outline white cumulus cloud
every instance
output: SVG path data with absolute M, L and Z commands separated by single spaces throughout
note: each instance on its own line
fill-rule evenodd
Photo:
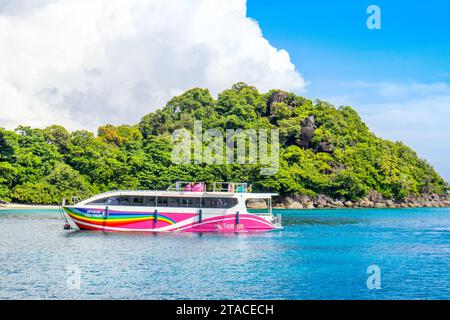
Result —
M 274 88 L 296 91 L 304 90 L 305 82 L 290 60 L 288 52 L 273 47 L 263 36 L 258 23 L 246 16 L 246 0 L 37 0 L 33 2 L 26 0 L 0 0 L 0 126 L 11 128 L 21 124 L 43 127 L 54 123 L 63 124 L 70 129 L 85 128 L 92 130 L 98 125 L 106 123 L 136 123 L 141 116 L 162 106 L 170 97 L 192 87 L 207 87 L 215 94 L 239 81 L 245 81 L 263 91 Z
M 396 141 L 402 141 L 418 151 L 419 155 L 429 161 L 447 181 L 450 181 L 450 161 L 447 156 L 450 152 L 450 146 L 447 142 L 450 135 L 450 126 L 448 125 L 450 117 L 450 82 L 440 82 L 422 83 L 418 82 L 408 83 L 382 82 L 355 82 L 345 84 L 341 87 L 349 93 L 341 96 L 330 97 L 327 99 L 338 105 L 351 105 L 356 107 L 372 131 L 384 138 Z

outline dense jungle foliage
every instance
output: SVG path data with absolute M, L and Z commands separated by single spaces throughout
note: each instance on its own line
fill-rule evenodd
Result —
M 448 185 L 425 160 L 420 159 L 413 150 L 401 143 L 384 140 L 372 134 L 359 116 L 350 106 L 337 108 L 323 101 L 312 101 L 294 94 L 273 90 L 262 95 L 254 87 L 240 83 L 220 93 L 215 100 L 206 89 L 191 89 L 169 101 L 165 107 L 144 116 L 138 125 L 99 126 L 97 134 L 83 130 L 68 132 L 64 127 L 55 125 L 42 129 L 20 126 L 14 132 L 0 128 L 0 200 L 24 203 L 41 204 L 60 203 L 62 198 L 74 195 L 84 197 L 104 191 L 116 189 L 164 189 L 177 180 L 188 181 L 224 181 L 251 182 L 255 191 L 273 191 L 282 194 L 328 195 L 332 197 L 353 200 L 361 198 L 371 190 L 376 190 L 386 197 L 399 199 L 414 195 L 447 192 Z M 183 164 L 177 165 L 172 162 L 172 133 L 175 129 L 186 128 L 192 130 L 194 120 L 202 120 L 203 128 L 240 129 L 280 128 L 280 164 L 278 172 L 271 176 L 260 175 L 261 164 L 229 165 Z M 305 142 L 302 132 L 306 119 L 312 116 L 314 120 L 313 135 Z M 328 150 L 320 150 L 324 143 Z

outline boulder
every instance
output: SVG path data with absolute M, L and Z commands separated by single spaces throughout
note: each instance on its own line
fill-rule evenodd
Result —
M 383 196 L 378 192 L 374 190 L 371 190 L 367 196 L 367 199 L 375 203 L 380 202 L 383 200 Z
M 309 196 L 305 195 L 298 195 L 293 197 L 293 200 L 298 202 L 304 205 L 312 201 L 312 200 Z
M 385 203 L 387 207 L 391 208 L 395 208 L 396 206 L 395 202 L 392 200 L 386 200 Z
M 353 207 L 354 205 L 352 201 L 347 201 L 343 204 L 347 207 Z
M 356 203 L 355 202 L 355 206 L 363 208 L 369 207 L 369 200 L 365 197 L 363 198 Z
M 305 208 L 308 209 L 314 209 L 315 207 L 313 203 L 311 202 L 307 204 L 306 204 Z
M 403 202 L 399 205 L 403 208 L 407 208 L 408 206 L 408 204 L 404 202 Z
M 269 116 L 273 116 L 275 113 L 275 104 L 284 102 L 288 95 L 289 94 L 283 91 L 274 91 L 268 101 L 267 110 L 267 115 Z
M 327 199 L 328 198 L 322 195 L 320 195 L 314 200 L 314 204 L 318 205 L 316 206 L 320 206 L 325 207 L 330 201 Z M 332 203 L 332 200 L 331 201 Z
M 303 209 L 303 205 L 300 203 L 296 201 L 294 201 L 288 206 L 286 206 L 286 208 L 293 209 Z
M 333 202 L 333 203 L 336 207 L 340 208 L 344 207 L 344 205 L 342 201 L 338 200 L 336 201 Z
M 370 208 L 374 206 L 374 202 L 373 202 L 369 200 L 363 200 L 361 201 L 360 202 L 360 206 L 364 208 Z
M 378 202 L 374 204 L 374 208 L 386 208 L 386 204 L 381 202 Z
M 285 202 L 283 203 L 287 206 L 291 205 L 294 201 L 291 197 L 287 196 L 289 197 L 285 197 L 283 202 Z
M 328 142 L 320 142 L 318 147 L 317 152 L 320 152 L 324 153 L 333 154 L 333 146 Z
M 304 121 L 304 124 L 301 129 L 300 136 L 300 138 L 295 141 L 297 146 L 304 148 L 310 148 L 311 142 L 312 139 L 317 128 L 314 116 L 309 116 L 311 117 L 307 117 Z

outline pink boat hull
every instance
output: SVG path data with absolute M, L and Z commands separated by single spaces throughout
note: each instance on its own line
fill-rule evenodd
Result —
M 125 212 L 109 210 L 107 212 L 103 209 L 86 209 L 69 207 L 65 207 L 64 210 L 72 219 L 79 228 L 83 230 L 93 230 L 115 232 L 197 232 L 201 233 L 212 232 L 228 233 L 245 232 L 262 232 L 280 228 L 262 217 L 251 214 L 233 214 L 219 215 L 211 217 L 206 217 L 200 220 L 199 216 L 195 214 L 184 213 L 152 212 Z

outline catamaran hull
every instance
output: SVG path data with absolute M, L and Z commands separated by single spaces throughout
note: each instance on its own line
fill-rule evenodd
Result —
M 207 214 L 201 217 L 197 214 L 191 213 L 157 212 L 144 212 L 116 211 L 100 209 L 92 209 L 69 207 L 64 207 L 65 211 L 79 228 L 83 230 L 91 230 L 115 232 L 197 232 L 201 233 L 214 232 L 228 233 L 245 232 L 263 232 L 281 228 L 263 217 L 250 214 L 229 214 L 221 215 Z

